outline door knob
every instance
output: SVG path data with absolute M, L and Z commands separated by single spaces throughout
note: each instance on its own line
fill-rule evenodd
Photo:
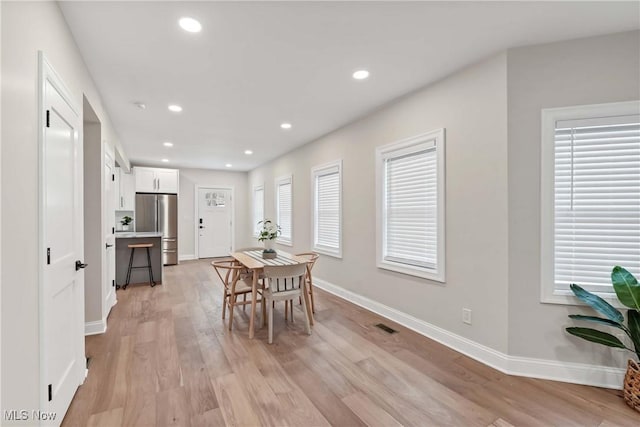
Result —
M 78 259 L 75 263 L 75 267 L 76 271 L 86 268 L 88 265 L 89 264 L 83 263 L 79 260 Z
M 105 245 L 107 249 L 114 246 L 115 245 L 106 243 Z

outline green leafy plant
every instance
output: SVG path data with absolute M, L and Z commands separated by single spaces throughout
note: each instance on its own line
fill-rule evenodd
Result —
M 281 234 L 281 230 L 280 226 L 274 223 L 270 219 L 266 219 L 258 222 L 258 225 L 262 225 L 262 229 L 258 236 L 258 241 L 272 240 L 277 238 Z
M 123 226 L 126 226 L 130 224 L 133 220 L 133 218 L 129 216 L 124 216 L 120 221 Z
M 611 347 L 626 349 L 636 354 L 640 359 L 640 285 L 635 277 L 624 268 L 617 266 L 612 269 L 611 276 L 613 287 L 619 301 L 625 306 L 629 308 L 627 312 L 627 324 L 624 323 L 624 317 L 622 313 L 602 298 L 585 290 L 576 284 L 570 286 L 575 296 L 586 303 L 603 317 L 580 315 L 569 315 L 570 318 L 616 328 L 622 331 L 630 338 L 634 348 L 628 348 L 622 341 L 612 334 L 595 329 L 582 327 L 569 327 L 565 330 L 570 334 L 595 343 Z

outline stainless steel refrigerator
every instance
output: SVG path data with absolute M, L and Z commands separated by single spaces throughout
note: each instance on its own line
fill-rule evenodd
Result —
M 174 265 L 178 263 L 178 212 L 177 195 L 173 194 L 152 194 L 138 193 L 136 196 L 136 206 L 135 214 L 136 232 L 162 232 L 162 259 L 164 265 Z

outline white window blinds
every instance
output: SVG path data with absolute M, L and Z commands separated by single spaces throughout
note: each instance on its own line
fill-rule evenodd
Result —
M 313 169 L 314 185 L 314 250 L 332 255 L 341 256 L 341 166 L 339 162 L 334 164 Z
M 640 276 L 640 115 L 627 115 L 573 120 L 557 120 L 555 128 L 554 175 L 554 273 L 556 288 L 566 289 L 572 282 L 592 291 L 611 291 L 611 268 L 616 265 L 623 266 L 636 276 Z
M 385 181 L 385 202 L 386 220 L 384 260 L 432 269 L 436 269 L 437 261 L 437 168 L 436 147 L 432 147 L 411 153 L 388 157 L 385 161 L 384 169 Z
M 260 186 L 254 188 L 253 207 L 253 221 L 254 235 L 259 235 L 261 230 L 261 224 L 258 224 L 259 222 L 264 220 L 264 186 Z
M 292 179 L 288 177 L 279 179 L 276 184 L 277 190 L 277 223 L 281 228 L 281 234 L 278 240 L 285 243 L 292 243 Z

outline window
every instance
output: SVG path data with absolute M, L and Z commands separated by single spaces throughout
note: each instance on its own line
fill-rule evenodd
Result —
M 341 194 L 342 168 L 342 162 L 338 161 L 329 164 L 312 168 L 312 190 L 313 198 L 312 202 L 313 246 L 314 250 L 324 254 L 338 257 L 342 257 L 342 198 Z
M 640 275 L 640 101 L 542 110 L 542 117 L 542 242 L 542 301 L 547 302 L 574 303 L 569 284 L 576 283 L 590 291 L 607 295 L 613 292 L 610 276 L 612 267 L 616 265 L 623 266 L 636 276 Z
M 287 176 L 276 179 L 276 203 L 277 215 L 276 222 L 281 228 L 281 234 L 277 240 L 278 243 L 292 246 L 292 208 L 293 204 L 292 195 L 292 176 Z
M 376 150 L 377 194 L 377 220 L 379 232 L 377 236 L 377 257 L 378 267 L 442 282 L 445 282 L 445 237 L 444 194 L 445 188 L 444 157 L 445 149 L 444 128 L 429 133 L 380 147 Z
M 259 222 L 264 220 L 264 187 L 265 186 L 262 185 L 254 187 L 253 198 L 253 233 L 256 238 L 259 235 L 261 230 L 261 226 Z

